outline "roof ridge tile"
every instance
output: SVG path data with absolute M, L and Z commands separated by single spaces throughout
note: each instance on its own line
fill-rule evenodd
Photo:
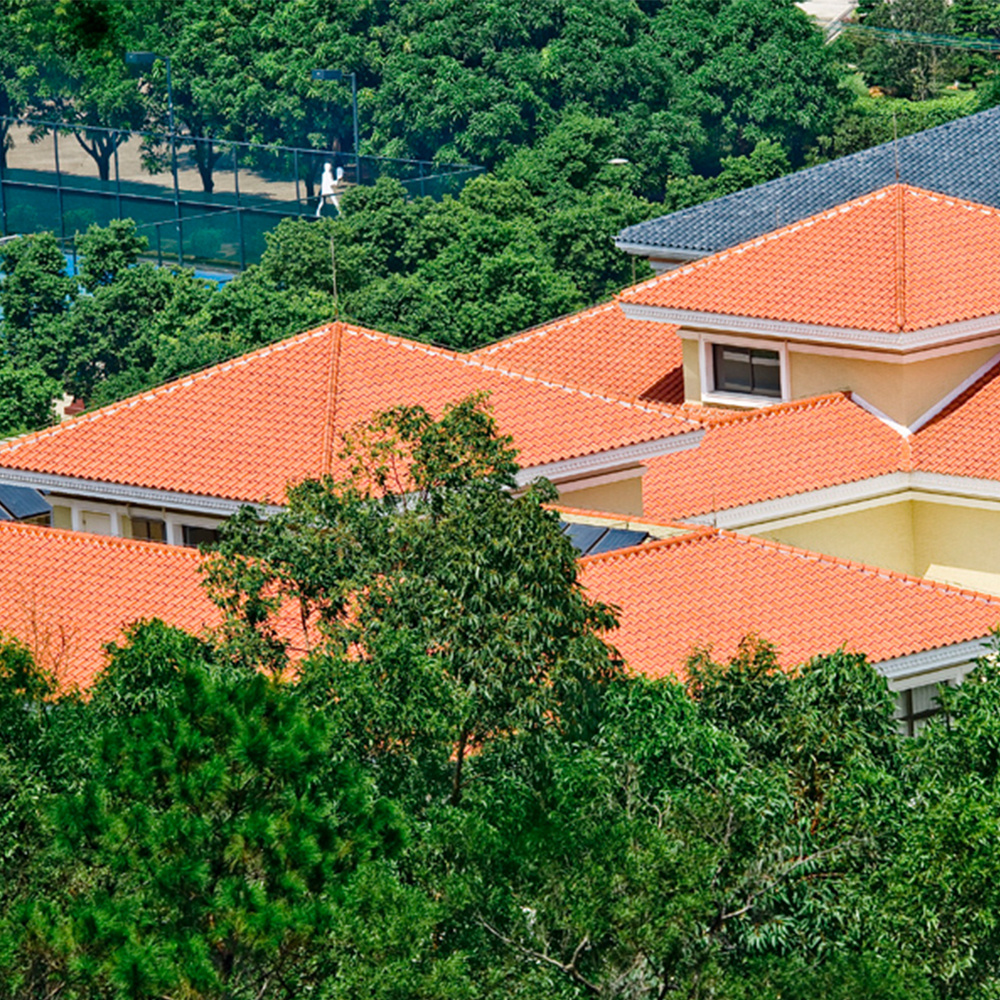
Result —
M 22 446 L 71 431 L 80 426 L 114 414 L 124 408 L 131 408 L 143 402 L 151 402 L 162 396 L 205 380 L 216 374 L 226 373 L 236 367 L 243 367 L 253 361 L 321 337 L 332 331 L 334 324 L 325 324 L 314 329 L 300 333 L 251 352 L 235 356 L 224 361 L 132 395 L 103 407 L 76 416 L 49 427 L 0 442 L 0 454 L 16 451 Z
M 445 358 L 464 366 L 489 371 L 508 378 L 539 384 L 573 394 L 596 399 L 612 404 L 616 404 L 647 413 L 678 419 L 692 425 L 692 430 L 703 427 L 703 421 L 684 412 L 684 404 L 665 404 L 649 401 L 637 402 L 638 397 L 630 400 L 605 391 L 577 385 L 532 372 L 526 372 L 513 368 L 487 364 L 473 355 L 425 344 L 395 335 L 345 325 L 344 332 L 350 335 L 361 336 L 388 344 L 396 344 L 431 357 Z

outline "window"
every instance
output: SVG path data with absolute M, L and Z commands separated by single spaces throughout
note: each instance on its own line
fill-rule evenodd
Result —
M 950 686 L 948 682 L 920 686 L 898 692 L 897 705 L 894 715 L 900 735 L 911 736 L 917 735 L 929 719 L 941 711 L 938 701 L 939 688 Z
M 196 547 L 203 544 L 212 544 L 218 541 L 219 535 L 217 529 L 187 525 L 183 525 L 183 545 L 189 547 Z
M 132 517 L 131 522 L 132 538 L 163 543 L 165 539 L 165 524 L 163 520 L 140 517 Z
M 781 381 L 781 360 L 777 351 L 724 344 L 712 344 L 712 351 L 714 391 L 777 398 L 782 398 Z

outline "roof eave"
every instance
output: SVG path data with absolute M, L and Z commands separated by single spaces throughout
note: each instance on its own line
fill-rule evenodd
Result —
M 620 305 L 626 317 L 636 320 L 650 320 L 682 327 L 679 336 L 684 337 L 684 328 L 762 336 L 769 338 L 876 350 L 894 354 L 904 354 L 950 344 L 976 340 L 1000 332 L 1000 313 L 911 331 L 891 332 L 816 324 L 738 315 L 733 315 L 644 304 L 621 298 Z

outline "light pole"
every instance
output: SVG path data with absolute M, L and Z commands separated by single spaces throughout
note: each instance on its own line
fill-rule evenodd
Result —
M 168 119 L 173 185 L 173 194 L 178 244 L 178 263 L 183 266 L 183 245 L 176 148 L 176 138 L 172 92 L 171 61 L 169 57 L 162 57 L 153 52 L 141 51 L 128 51 L 125 55 L 126 65 L 144 68 L 150 67 L 159 59 L 165 61 L 168 104 Z
M 311 79 L 321 81 L 340 81 L 347 77 L 351 79 L 352 93 L 353 129 L 355 164 L 355 182 L 360 184 L 359 133 L 356 76 L 354 72 L 347 73 L 337 69 L 313 69 L 311 73 Z

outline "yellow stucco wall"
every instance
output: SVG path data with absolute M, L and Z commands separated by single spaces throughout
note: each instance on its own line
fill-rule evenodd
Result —
M 53 504 L 52 511 L 52 527 L 63 529 L 72 529 L 72 512 L 70 507 Z
M 918 574 L 947 583 L 1000 595 L 1000 511 L 921 501 L 913 503 L 916 570 Z
M 794 546 L 841 557 L 910 574 L 914 573 L 914 538 L 911 502 L 903 501 L 898 503 L 884 505 L 773 530 L 745 529 L 752 533 Z
M 899 364 L 803 353 L 790 349 L 789 366 L 792 398 L 803 398 L 833 391 L 853 391 L 897 422 L 907 426 L 911 424 L 997 353 L 996 347 L 987 347 L 919 362 Z
M 929 499 L 898 502 L 777 529 L 747 527 L 743 530 L 787 544 L 972 589 L 1000 595 L 1000 511 L 939 502 Z
M 574 483 L 558 484 L 559 502 L 567 506 L 581 509 L 639 516 L 643 515 L 642 484 L 640 474 L 632 477 L 603 485 L 574 489 Z
M 685 400 L 690 403 L 701 404 L 701 394 L 699 346 L 697 341 L 689 340 L 682 340 L 683 354 L 683 367 Z

